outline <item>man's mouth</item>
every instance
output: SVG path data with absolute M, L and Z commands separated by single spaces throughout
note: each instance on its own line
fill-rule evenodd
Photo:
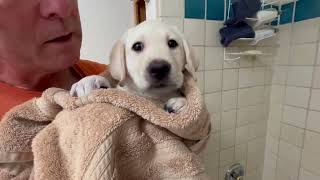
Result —
M 46 42 L 47 43 L 63 43 L 68 41 L 72 38 L 73 34 L 72 33 L 68 33 L 68 34 L 61 36 L 55 38 Z

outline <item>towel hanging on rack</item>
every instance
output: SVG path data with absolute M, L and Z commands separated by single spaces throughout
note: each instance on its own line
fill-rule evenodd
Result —
M 226 21 L 226 24 L 236 24 L 240 22 L 245 20 L 245 18 L 251 17 L 255 15 L 261 8 L 261 4 L 262 4 L 260 0 L 233 0 L 232 3 L 232 17 Z
M 252 27 L 247 24 L 248 23 L 242 22 L 240 22 L 235 25 L 228 26 L 223 28 L 219 31 L 221 36 L 220 43 L 225 47 L 226 47 L 233 41 L 240 38 L 253 38 L 255 37 L 255 33 Z
M 261 10 L 256 13 L 256 15 L 251 18 L 246 18 L 246 22 L 251 26 L 254 28 L 256 28 L 264 24 L 272 22 L 278 15 L 278 11 L 276 9 L 272 8 L 272 9 L 265 10 Z

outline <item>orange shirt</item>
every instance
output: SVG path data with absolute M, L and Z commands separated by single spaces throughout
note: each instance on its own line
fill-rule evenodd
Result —
M 29 100 L 35 97 L 40 97 L 42 92 L 38 91 L 31 91 L 11 86 L 0 82 L 0 121 L 2 117 L 2 116 L 7 112 L 13 107 Z M 95 75 L 101 73 L 107 69 L 107 66 L 105 65 L 93 62 L 92 61 L 80 60 L 73 68 L 74 71 L 81 77 L 83 77 L 91 75 Z

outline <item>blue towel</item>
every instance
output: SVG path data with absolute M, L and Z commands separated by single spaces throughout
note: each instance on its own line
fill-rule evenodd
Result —
M 226 24 L 236 24 L 240 22 L 245 20 L 245 18 L 252 17 L 261 9 L 261 1 L 259 0 L 233 0 L 232 3 L 232 17 L 229 17 L 231 18 L 227 20 Z
M 248 23 L 242 22 L 240 22 L 235 25 L 223 28 L 219 30 L 221 37 L 220 43 L 224 46 L 226 47 L 233 41 L 240 38 L 253 38 L 255 37 L 255 33 L 252 27 L 247 24 Z

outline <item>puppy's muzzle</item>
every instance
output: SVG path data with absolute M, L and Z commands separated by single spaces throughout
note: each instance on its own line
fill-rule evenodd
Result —
M 169 73 L 170 75 L 171 68 L 171 64 L 164 60 L 154 60 L 148 65 L 147 70 L 148 73 L 152 81 L 158 82 L 163 80 L 168 79 Z

